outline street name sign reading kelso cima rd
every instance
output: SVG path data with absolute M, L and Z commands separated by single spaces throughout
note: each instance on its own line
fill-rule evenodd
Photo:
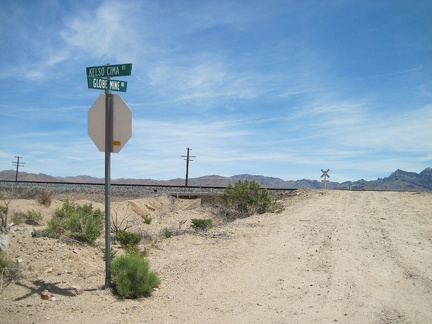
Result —
M 132 134 L 132 115 L 130 110 L 119 95 L 113 95 L 110 90 L 117 91 L 126 92 L 128 82 L 116 80 L 111 80 L 111 77 L 124 76 L 131 75 L 132 67 L 132 63 L 124 64 L 87 67 L 86 69 L 88 89 L 96 89 L 105 90 L 105 95 L 101 95 L 96 101 L 90 109 L 88 115 L 88 133 L 100 151 L 105 151 L 105 261 L 106 265 L 105 288 L 109 289 L 111 285 L 110 264 L 110 179 L 110 160 L 111 152 L 118 152 L 130 138 Z

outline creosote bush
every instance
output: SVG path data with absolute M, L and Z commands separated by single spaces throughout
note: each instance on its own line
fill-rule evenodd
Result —
M 92 204 L 88 204 L 80 205 L 72 203 L 66 200 L 61 208 L 56 210 L 52 218 L 47 224 L 47 228 L 43 231 L 43 235 L 54 238 L 58 238 L 63 235 L 83 243 L 90 244 L 94 244 L 97 238 L 102 234 L 104 226 L 103 219 L 104 221 L 104 215 L 100 209 L 93 209 Z
M 153 289 L 159 286 L 160 280 L 156 272 L 150 271 L 149 261 L 141 256 L 135 255 L 125 255 L 116 257 L 112 262 L 110 270 L 112 278 L 112 283 L 116 293 L 121 297 L 128 298 L 137 298 L 150 296 Z
M 243 181 L 239 180 L 233 185 L 229 184 L 224 191 L 221 197 L 221 202 L 225 209 L 225 212 L 229 219 L 233 219 L 250 215 L 256 212 L 258 213 L 273 212 L 280 212 L 284 209 L 278 202 L 271 197 L 267 189 L 261 189 L 258 183 L 254 181 L 249 182 L 248 180 Z

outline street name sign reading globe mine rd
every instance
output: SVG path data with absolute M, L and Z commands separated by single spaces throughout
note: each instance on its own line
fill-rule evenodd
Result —
M 126 81 L 122 81 L 103 78 L 89 77 L 88 78 L 88 88 L 91 89 L 110 90 L 115 91 L 126 92 L 127 88 L 127 83 Z

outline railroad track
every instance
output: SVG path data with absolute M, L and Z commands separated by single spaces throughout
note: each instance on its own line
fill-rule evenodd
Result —
M 122 197 L 146 196 L 166 194 L 174 196 L 178 198 L 188 197 L 189 198 L 207 196 L 223 192 L 226 187 L 216 186 L 188 186 L 170 185 L 172 186 L 160 185 L 130 184 L 115 184 L 111 183 L 111 195 Z M 102 194 L 106 191 L 104 183 L 88 183 L 66 182 L 51 182 L 29 181 L 14 181 L 0 180 L 0 190 L 13 190 L 17 193 L 27 192 L 29 195 L 34 194 L 41 190 L 48 190 L 57 194 L 77 193 L 88 194 Z M 293 191 L 297 189 L 283 188 L 265 188 L 272 192 Z

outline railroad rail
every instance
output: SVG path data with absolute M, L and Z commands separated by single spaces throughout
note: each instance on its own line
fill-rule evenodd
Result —
M 111 195 L 121 197 L 133 197 L 148 196 L 166 194 L 174 196 L 178 198 L 192 198 L 212 195 L 218 193 L 222 193 L 226 187 L 218 186 L 194 186 L 168 185 L 126 184 L 111 183 Z M 30 196 L 32 192 L 35 194 L 39 191 L 45 189 L 57 194 L 75 193 L 90 194 L 103 194 L 105 190 L 105 183 L 88 183 L 66 182 L 52 182 L 30 181 L 18 181 L 0 180 L 0 190 L 13 190 L 17 192 L 28 192 Z M 274 191 L 280 192 L 297 190 L 288 188 L 264 188 L 271 192 Z

